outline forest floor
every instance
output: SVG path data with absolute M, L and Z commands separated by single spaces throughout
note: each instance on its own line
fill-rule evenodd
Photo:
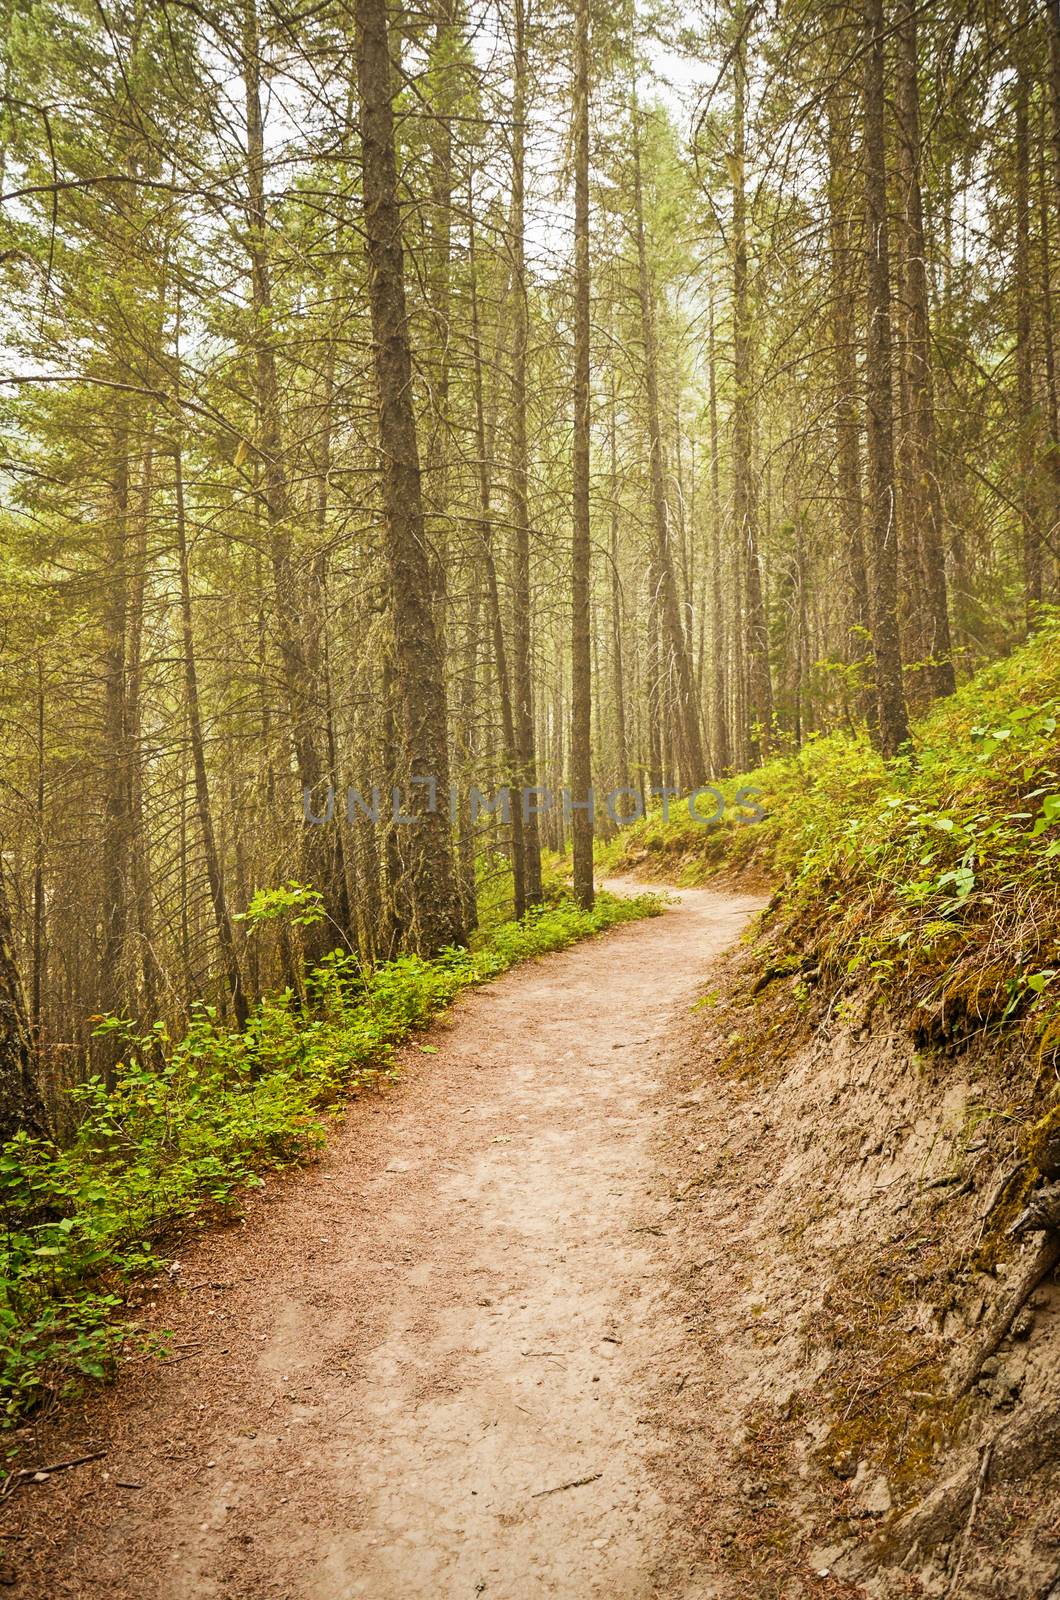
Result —
M 670 1133 L 695 1036 L 691 1006 L 758 903 L 748 895 L 684 889 L 663 914 L 525 965 L 459 1000 L 448 1017 L 404 1049 L 399 1083 L 350 1106 L 319 1164 L 272 1182 L 248 1200 L 243 1222 L 190 1240 L 167 1283 L 145 1291 L 144 1317 L 174 1334 L 170 1358 L 126 1365 L 117 1384 L 39 1422 L 30 1460 L 46 1465 L 102 1450 L 100 1458 L 21 1487 L 9 1503 L 0 1581 L 19 1596 L 246 1600 L 474 1600 L 530 1600 L 536 1596 L 694 1599 L 739 1594 L 711 1558 L 710 1504 L 728 1498 L 726 1393 L 744 1383 L 755 1350 L 704 1338 L 701 1263 L 683 1259 L 697 1238 L 667 1228 L 689 1186 L 688 1149 Z M 711 1288 L 725 1301 L 725 1274 L 742 1230 L 739 1211 L 698 1245 L 709 1258 Z

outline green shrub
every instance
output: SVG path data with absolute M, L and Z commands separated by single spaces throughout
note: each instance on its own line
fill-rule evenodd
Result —
M 767 818 L 746 826 L 732 806 L 721 823 L 707 830 L 691 821 L 684 801 L 671 801 L 669 823 L 655 810 L 600 851 L 601 865 L 614 870 L 637 866 L 693 883 L 748 865 L 769 875 L 777 887 L 763 926 L 772 943 L 813 971 L 820 990 L 835 993 L 850 981 L 875 983 L 917 1014 L 926 1043 L 1032 1015 L 1041 1054 L 1060 1054 L 1060 628 L 1054 614 L 1024 648 L 979 673 L 915 724 L 910 751 L 885 764 L 864 738 L 835 732 L 724 784 L 728 799 L 743 785 L 759 788 Z

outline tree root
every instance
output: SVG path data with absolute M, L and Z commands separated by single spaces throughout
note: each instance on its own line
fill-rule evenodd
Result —
M 908 1568 L 920 1552 L 930 1551 L 952 1540 L 964 1517 L 966 1540 L 970 1538 L 973 1517 L 969 1510 L 984 1491 L 987 1472 L 992 1472 L 995 1479 L 1024 1481 L 1060 1450 L 1060 1408 L 1039 1408 L 1019 1415 L 998 1432 L 986 1450 L 928 1495 L 890 1530 L 887 1541 L 893 1558 L 902 1557 L 902 1565 Z M 957 1560 L 963 1560 L 963 1549 Z
M 959 1399 L 968 1393 L 976 1381 L 984 1362 L 996 1352 L 1008 1334 L 1019 1312 L 1038 1286 L 1053 1270 L 1060 1261 L 1060 1233 L 1051 1232 L 1046 1234 L 1030 1262 L 1007 1296 L 999 1314 L 994 1318 L 964 1367 L 955 1389 L 955 1398 Z
M 980 1463 L 970 1509 L 945 1599 L 950 1600 L 957 1594 L 957 1588 L 978 1510 L 989 1471 L 996 1439 L 991 1439 L 982 1450 Z

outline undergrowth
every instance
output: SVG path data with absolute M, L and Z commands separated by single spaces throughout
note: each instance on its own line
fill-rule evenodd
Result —
M 853 985 L 874 990 L 908 1013 L 919 1045 L 949 1045 L 989 1028 L 1015 1022 L 1026 1026 L 1040 1061 L 1060 1061 L 1060 622 L 1054 617 L 1016 654 L 985 669 L 915 723 L 909 752 L 886 764 L 863 738 L 835 732 L 724 783 L 725 818 L 707 828 L 692 820 L 685 800 L 671 800 L 667 819 L 657 807 L 599 852 L 604 870 L 637 870 L 688 883 L 705 882 L 722 871 L 759 871 L 778 884 L 758 933 L 770 943 L 771 972 L 796 979 L 793 988 L 805 998 L 811 989 L 828 1004 Z M 758 789 L 765 818 L 754 823 L 733 803 L 738 789 Z
M 96 1076 L 75 1090 L 78 1130 L 68 1147 L 21 1134 L 0 1150 L 0 1416 L 9 1424 L 78 1377 L 105 1377 L 136 1330 L 120 1317 L 129 1280 L 160 1267 L 159 1251 L 168 1228 L 207 1205 L 233 1209 L 241 1191 L 262 1182 L 261 1172 L 294 1164 L 321 1146 L 326 1132 L 321 1110 L 392 1070 L 395 1047 L 449 1004 L 464 988 L 484 982 L 518 962 L 661 909 L 653 895 L 619 899 L 602 893 L 590 913 L 565 900 L 536 908 L 521 920 L 494 927 L 476 950 L 450 949 L 430 961 L 409 955 L 365 971 L 354 957 L 335 951 L 307 978 L 305 998 L 288 991 L 260 1002 L 243 1033 L 222 1026 L 213 1007 L 200 1006 L 183 1038 L 171 1039 L 162 1023 L 145 1030 L 111 1017 L 100 1025 L 120 1038 L 123 1056 L 112 1089 Z

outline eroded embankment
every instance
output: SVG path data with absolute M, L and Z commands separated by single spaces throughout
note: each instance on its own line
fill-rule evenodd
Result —
M 1040 1106 L 1035 1067 L 1002 1033 L 934 1052 L 916 1049 L 915 1018 L 896 1019 L 858 993 L 815 1003 L 801 972 L 769 974 L 768 949 L 740 952 L 688 1023 L 685 1062 L 675 1082 L 675 1136 L 690 1180 L 671 1216 L 668 1246 L 710 1356 L 708 1391 L 684 1403 L 716 1418 L 714 1447 L 706 1454 L 699 1508 L 709 1542 L 737 1595 L 989 1596 L 1023 1600 L 1054 1594 L 1060 1560 L 1060 1291 L 1052 1279 L 1050 1234 L 1031 1230 L 1022 1244 L 1005 1236 L 1035 1171 L 1028 1163 L 1029 1129 Z

